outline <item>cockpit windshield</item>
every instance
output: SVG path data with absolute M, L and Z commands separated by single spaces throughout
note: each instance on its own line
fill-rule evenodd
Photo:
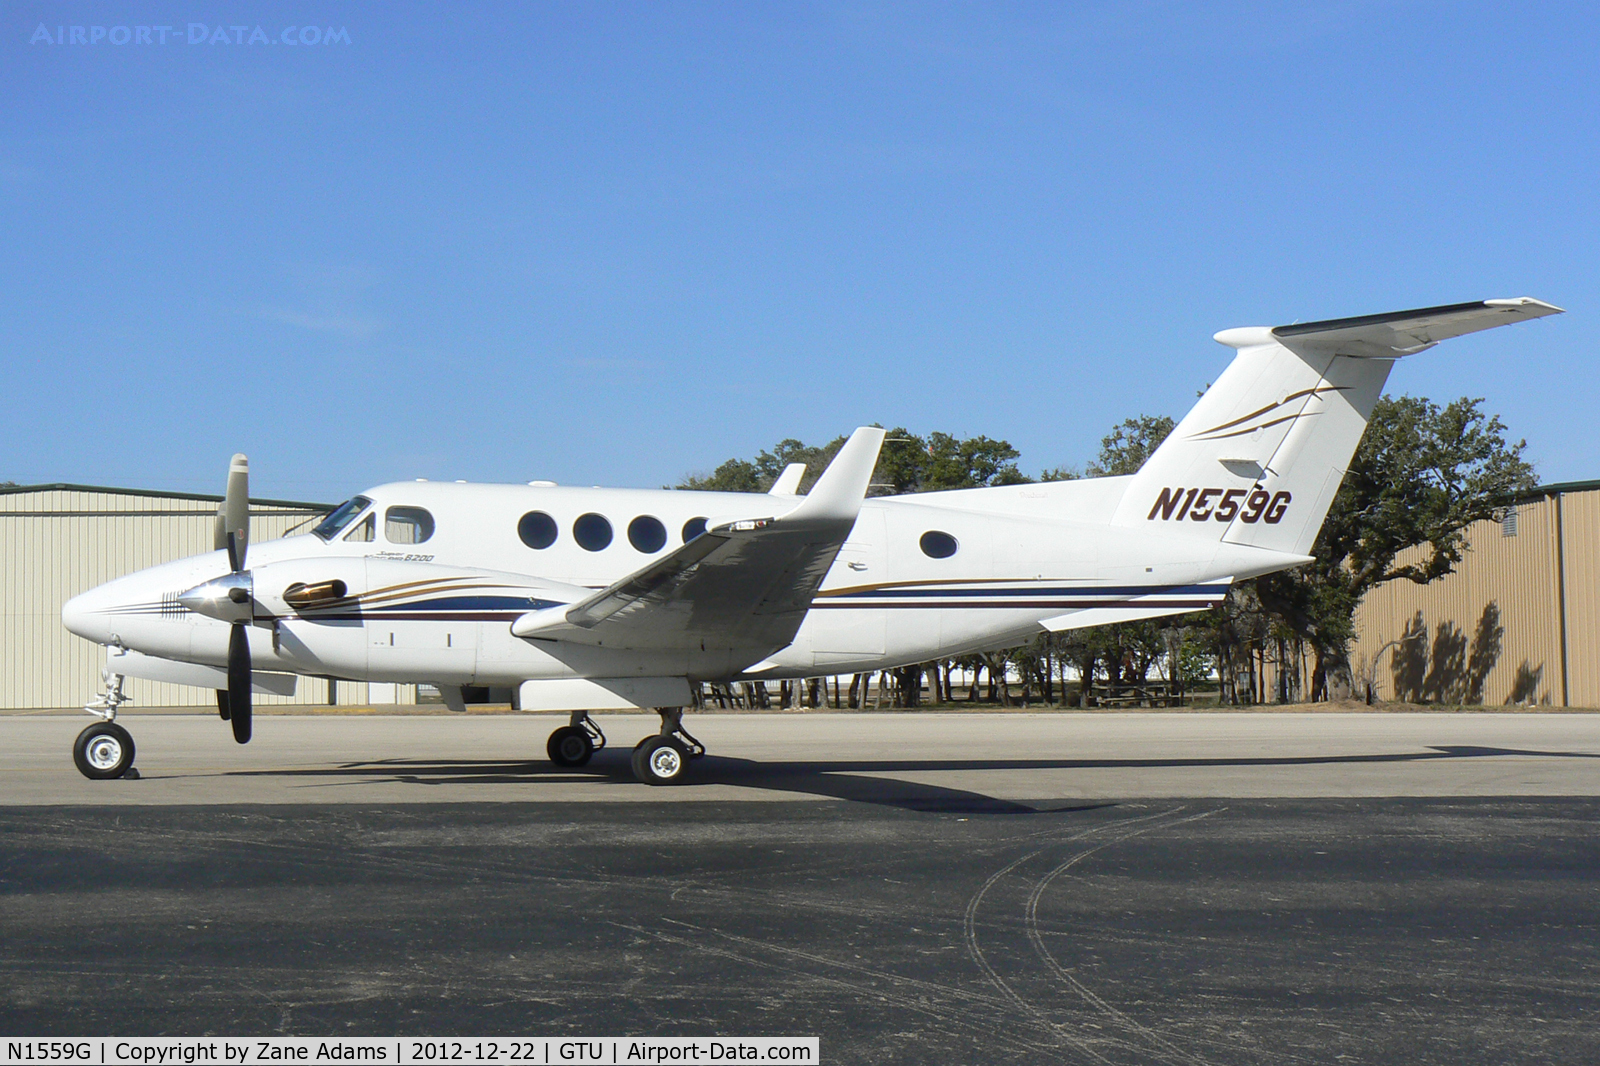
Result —
M 362 496 L 356 496 L 342 504 L 313 528 L 312 532 L 325 541 L 329 541 L 361 514 L 371 504 L 371 500 Z

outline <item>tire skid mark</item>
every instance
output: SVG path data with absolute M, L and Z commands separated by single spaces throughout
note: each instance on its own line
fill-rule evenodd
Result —
M 990 995 L 975 995 L 969 990 L 871 968 L 867 966 L 831 958 L 785 945 L 770 943 L 702 927 L 677 919 L 662 919 L 697 933 L 708 933 L 745 946 L 762 949 L 799 958 L 832 968 L 846 970 L 947 996 L 959 998 L 963 1003 L 982 1003 L 997 1007 L 1004 1007 L 1007 1003 L 999 997 Z
M 993 1021 L 990 1016 L 959 1007 L 954 1010 L 938 1008 L 920 1000 L 835 976 L 758 958 L 751 955 L 707 944 L 700 940 L 674 935 L 659 929 L 627 923 L 612 922 L 619 928 L 666 943 L 795 977 L 808 979 L 843 988 L 859 996 L 870 996 L 882 1002 L 923 1015 L 933 1020 L 933 1029 L 949 1037 L 969 1036 L 975 1031 L 988 1039 L 1030 1052 L 1053 1052 L 1057 1045 L 1026 1039 L 1003 1021 Z
M 977 914 L 985 897 L 992 888 L 1014 870 L 1045 852 L 1049 847 L 1041 847 L 1014 860 L 991 875 L 970 899 L 964 916 L 963 935 L 969 956 L 994 986 L 1017 1008 L 1057 1035 L 1059 1040 L 1098 1062 L 1112 1066 L 1112 1061 L 1068 1027 L 1051 1019 L 1016 991 L 992 966 L 983 952 L 977 933 Z M 1066 842 L 1076 841 L 1129 826 L 1166 819 L 1187 808 L 1177 808 L 1090 828 L 1068 837 Z M 1126 1047 L 1120 1040 L 1100 1041 Z
M 697 878 L 681 879 L 591 871 L 532 870 L 513 859 L 495 859 L 483 856 L 454 859 L 429 858 L 410 849 L 389 849 L 393 854 L 364 849 L 358 854 L 361 866 L 403 872 L 432 871 L 456 877 L 463 873 L 501 875 L 519 884 L 538 883 L 559 891 L 577 887 L 606 888 L 619 885 L 641 890 L 671 890 L 675 899 L 679 893 L 694 893 L 710 901 L 729 903 L 768 901 L 830 913 L 854 915 L 866 912 L 885 917 L 898 916 L 898 909 L 857 900 L 846 903 L 794 893 L 775 894 Z M 331 855 L 348 864 L 350 841 L 271 841 L 219 834 L 179 833 L 168 837 L 187 839 L 201 845 L 232 844 L 256 853 L 269 852 L 308 865 L 323 866 Z M 106 826 L 101 834 L 126 842 L 127 834 Z
M 1038 880 L 1028 898 L 1025 909 L 1025 924 L 1028 937 L 1036 953 L 1056 979 L 1067 986 L 1092 1008 L 1120 1027 L 1146 1040 L 1179 1061 L 1194 1066 L 1212 1066 L 1208 1060 L 1169 1041 L 1157 1030 L 1139 1022 L 1100 997 L 1062 966 L 1048 950 L 1039 927 L 1037 911 L 1039 902 L 1049 885 L 1060 876 L 1100 851 L 1158 828 L 1163 829 L 1198 821 L 1224 811 L 1225 807 L 1154 825 L 1146 825 L 1074 854 Z

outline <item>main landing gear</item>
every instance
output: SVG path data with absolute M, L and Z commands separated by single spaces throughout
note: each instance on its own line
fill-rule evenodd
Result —
M 573 711 L 569 725 L 557 729 L 550 736 L 547 743 L 547 753 L 552 763 L 559 767 L 568 768 L 582 767 L 588 763 L 594 752 L 605 747 L 607 742 L 603 733 L 586 711 Z
M 635 746 L 632 756 L 632 768 L 636 777 L 645 784 L 662 785 L 679 783 L 686 778 L 690 760 L 703 757 L 706 753 L 705 747 L 682 727 L 683 707 L 656 708 L 663 721 L 658 734 L 646 737 Z
M 118 778 L 138 779 L 138 772 L 133 766 L 136 745 L 128 731 L 114 722 L 118 707 L 128 699 L 122 689 L 124 678 L 120 675 L 108 675 L 106 679 L 106 691 L 84 709 L 103 720 L 89 726 L 80 733 L 73 746 L 74 763 L 83 775 L 93 781 Z
M 632 752 L 632 770 L 641 782 L 654 785 L 674 784 L 684 780 L 690 761 L 706 755 L 706 748 L 682 727 L 683 707 L 656 708 L 662 720 L 660 731 L 641 740 Z M 569 725 L 557 729 L 548 737 L 547 752 L 551 762 L 559 767 L 574 768 L 586 765 L 595 751 L 605 747 L 607 739 L 586 711 L 574 711 Z

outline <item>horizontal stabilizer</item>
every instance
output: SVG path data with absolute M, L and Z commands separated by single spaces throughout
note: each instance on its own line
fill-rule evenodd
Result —
M 1488 300 L 1264 328 L 1252 327 L 1226 330 L 1214 335 L 1218 342 L 1236 349 L 1276 341 L 1296 351 L 1317 351 L 1357 357 L 1390 359 L 1423 351 L 1446 339 L 1525 320 L 1563 313 L 1563 309 L 1530 297 Z
M 1088 607 L 1042 620 L 1040 626 L 1049 632 L 1060 632 L 1109 624 L 1135 621 L 1150 618 L 1191 613 L 1211 608 L 1223 601 L 1234 578 L 1224 577 L 1201 585 L 1177 589 L 1152 590 L 1149 595 L 1128 599 L 1120 606 Z

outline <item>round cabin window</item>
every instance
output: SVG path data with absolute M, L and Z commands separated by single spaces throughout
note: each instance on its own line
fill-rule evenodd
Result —
M 662 522 L 654 516 L 637 516 L 628 526 L 628 538 L 631 545 L 642 553 L 653 554 L 661 550 L 665 545 L 667 538 L 667 532 Z
M 605 517 L 595 513 L 586 513 L 575 521 L 573 529 L 574 538 L 581 547 L 592 552 L 597 552 L 607 547 L 613 539 L 613 532 L 611 524 Z
M 703 517 L 695 517 L 686 522 L 682 530 L 683 543 L 687 543 L 704 533 L 707 527 L 707 519 Z
M 538 511 L 526 513 L 518 522 L 518 534 L 523 543 L 530 548 L 542 550 L 551 546 L 558 538 L 558 526 L 554 519 L 546 513 Z
M 920 539 L 920 547 L 924 554 L 932 558 L 939 559 L 949 558 L 958 551 L 958 541 L 949 534 L 941 531 L 931 530 L 923 534 Z

